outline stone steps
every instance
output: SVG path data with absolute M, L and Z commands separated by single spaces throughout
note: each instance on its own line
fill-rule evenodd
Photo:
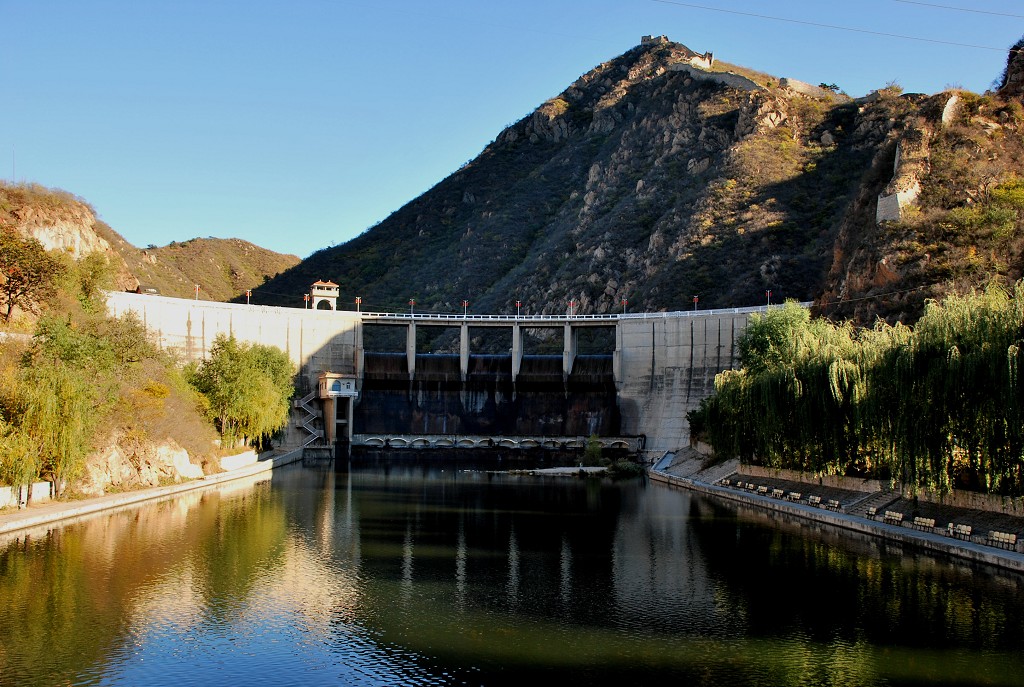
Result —
M 883 491 L 871 493 L 864 498 L 847 506 L 847 512 L 851 514 L 866 517 L 870 508 L 875 508 L 875 512 L 879 514 L 884 513 L 886 507 L 901 499 L 899 493 L 888 490 Z

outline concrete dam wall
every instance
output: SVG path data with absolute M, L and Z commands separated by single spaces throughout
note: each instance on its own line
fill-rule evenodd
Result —
M 493 427 L 497 433 L 576 433 L 595 428 L 599 434 L 645 435 L 647 454 L 653 456 L 688 445 L 690 435 L 686 414 L 714 391 L 714 375 L 737 365 L 736 341 L 758 308 L 604 316 L 555 317 L 531 320 L 498 316 L 469 316 L 471 326 L 513 326 L 518 335 L 519 326 L 556 326 L 565 330 L 565 352 L 562 359 L 516 353 L 511 356 L 475 355 L 464 349 L 461 356 L 431 357 L 413 350 L 399 355 L 363 350 L 363 323 L 381 321 L 366 313 L 231 304 L 114 292 L 108 295 L 108 311 L 113 315 L 135 312 L 161 346 L 188 361 L 206 359 L 217 334 L 233 335 L 240 341 L 276 346 L 286 352 L 301 374 L 303 389 L 314 389 L 321 371 L 355 374 L 366 393 L 356 404 L 353 422 L 375 432 L 390 429 L 397 434 L 414 430 L 435 433 Z M 615 349 L 604 356 L 576 356 L 573 332 L 588 325 L 615 326 Z M 408 321 L 423 324 L 433 316 L 419 313 Z M 400 316 L 387 316 L 389 325 L 404 326 Z M 441 315 L 458 325 L 466 318 Z M 395 418 L 395 428 L 386 427 L 389 417 Z
M 764 312 L 764 307 L 726 311 L 656 313 L 621 318 L 618 327 L 619 370 L 617 376 L 619 409 L 624 433 L 647 435 L 646 449 L 649 455 L 657 455 L 689 445 L 689 426 L 685 414 L 699 405 L 701 400 L 713 394 L 715 374 L 738 366 L 737 338 L 743 333 L 752 312 Z

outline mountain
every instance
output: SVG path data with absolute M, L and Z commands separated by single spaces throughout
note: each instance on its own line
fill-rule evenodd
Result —
M 64 191 L 46 188 L 35 184 L 7 184 L 0 182 L 0 226 L 12 228 L 22 234 L 36 238 L 48 249 L 64 251 L 77 258 L 96 251 L 107 255 L 115 269 L 115 288 L 128 290 L 153 289 L 164 295 L 192 298 L 196 284 L 200 285 L 200 299 L 226 301 L 262 284 L 271 277 L 297 264 L 298 256 L 278 254 L 239 239 L 198 238 L 164 247 L 136 248 L 103 222 L 97 219 L 95 211 L 86 201 Z
M 1024 275 L 1024 46 L 1024 39 L 1011 48 L 998 91 L 981 95 L 963 91 L 945 92 L 932 97 L 904 96 L 896 100 L 890 141 L 877 155 L 871 176 L 840 222 L 829 274 L 817 299 L 817 310 L 830 317 L 869 324 L 876 319 L 914 321 L 927 300 L 994 284 L 1006 285 Z
M 894 84 L 855 101 L 836 91 L 724 64 L 663 37 L 646 37 L 640 45 L 595 68 L 503 132 L 471 162 L 352 241 L 317 252 L 256 290 L 260 301 L 297 306 L 313 281 L 326 278 L 340 284 L 344 308 L 360 295 L 365 310 L 402 310 L 415 297 L 417 310 L 461 312 L 464 298 L 476 312 L 514 312 L 517 299 L 524 313 L 564 313 L 573 300 L 579 313 L 609 313 L 623 308 L 651 311 L 689 309 L 697 296 L 700 308 L 745 306 L 791 298 L 817 301 L 820 311 L 869 323 L 876 317 L 913 320 L 926 300 L 952 290 L 1020 277 L 1019 211 L 1003 206 L 1001 228 L 992 231 L 985 209 L 980 220 L 971 215 L 989 198 L 974 176 L 984 166 L 989 191 L 1009 183 L 1020 170 L 1020 102 L 1010 94 L 902 94 Z M 983 228 L 949 238 L 950 221 Z

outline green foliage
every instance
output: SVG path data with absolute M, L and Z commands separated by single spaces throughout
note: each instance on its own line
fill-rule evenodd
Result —
M 752 315 L 744 335 L 738 342 L 741 363 L 753 374 L 758 374 L 774 367 L 780 367 L 788 361 L 792 361 L 802 333 L 807 331 L 810 320 L 809 311 L 790 300 L 780 309 L 770 311 L 763 316 L 756 314 Z
M 591 435 L 588 439 L 584 450 L 583 459 L 584 466 L 597 466 L 601 464 L 602 460 L 602 450 L 599 439 L 596 435 Z
M 1011 295 L 998 288 L 930 303 L 915 329 L 881 323 L 868 331 L 799 316 L 791 306 L 771 312 L 751 323 L 740 342 L 745 369 L 721 373 L 716 379 L 716 394 L 689 415 L 695 434 L 709 439 L 719 454 L 767 465 L 819 473 L 864 474 L 896 480 L 910 487 L 949 490 L 956 485 L 1005 494 L 1024 494 L 1024 386 L 1019 377 L 1024 330 L 1024 282 L 1018 282 Z
M 138 363 L 147 358 L 153 358 L 158 356 L 158 351 L 155 345 L 150 339 L 141 321 L 134 312 L 128 312 L 118 318 L 108 318 L 103 321 L 105 338 L 111 352 L 122 370 L 128 369 L 131 364 Z
M 638 477 L 646 473 L 646 468 L 637 461 L 626 458 L 621 458 L 614 460 L 606 460 L 608 474 L 614 479 L 625 479 Z
M 215 418 L 224 443 L 228 448 L 251 438 L 261 444 L 286 425 L 291 397 L 293 393 L 293 368 L 286 354 L 275 347 L 240 343 L 233 337 L 218 335 L 210 351 L 210 357 L 190 372 L 189 382 L 206 398 L 211 415 Z
M 114 269 L 107 257 L 100 253 L 92 253 L 79 260 L 75 265 L 74 273 L 78 283 L 79 297 L 84 307 L 93 312 L 99 311 L 102 307 L 100 299 L 102 291 L 110 289 L 113 284 Z
M 128 317 L 118 320 L 93 317 L 75 321 L 71 317 L 52 314 L 39 319 L 32 346 L 25 355 L 7 390 L 6 410 L 13 423 L 7 438 L 15 451 L 31 445 L 34 458 L 21 451 L 17 469 L 7 470 L 9 479 L 21 479 L 35 471 L 53 481 L 57 495 L 80 474 L 93 441 L 96 428 L 112 411 L 119 394 L 119 378 L 128 374 L 130 365 L 141 360 L 143 354 L 155 355 L 155 349 L 145 338 L 145 333 L 137 319 Z
M 66 279 L 60 280 L 46 312 L 37 322 L 30 346 L 0 343 L 0 483 L 22 485 L 43 477 L 54 482 L 58 496 L 81 475 L 87 457 L 93 447 L 118 437 L 123 448 L 142 449 L 140 442 L 150 436 L 159 441 L 171 437 L 196 457 L 211 449 L 212 432 L 197 413 L 194 392 L 180 380 L 169 359 L 150 341 L 141 322 L 134 314 L 112 319 L 98 314 L 98 287 L 104 282 L 105 260 L 85 258 L 77 263 L 66 262 Z
M 38 312 L 38 302 L 51 292 L 54 282 L 63 270 L 63 265 L 60 261 L 48 254 L 39 241 L 33 238 L 24 238 L 10 230 L 0 230 L 0 303 L 0 307 L 4 308 L 4 322 L 9 322 L 13 309 L 17 307 L 32 312 Z
M 26 359 L 26 364 L 30 366 L 44 366 L 58 360 L 68 365 L 104 373 L 112 369 L 115 363 L 115 356 L 109 341 L 95 334 L 92 327 L 72 320 L 70 316 L 53 314 L 42 317 L 37 324 L 33 347 Z
M 54 360 L 52 363 L 24 369 L 21 386 L 25 405 L 19 428 L 21 434 L 38 452 L 42 475 L 52 478 L 57 496 L 62 493 L 66 484 L 78 477 L 84 467 L 86 454 L 90 448 L 91 433 L 97 419 L 96 407 L 100 401 L 94 379 L 81 367 Z
M 19 486 L 29 484 L 37 478 L 40 465 L 38 447 L 29 435 L 0 418 L 0 484 Z
M 1024 209 L 1024 180 L 1014 178 L 993 188 L 990 194 L 991 200 L 994 204 L 1019 211 Z

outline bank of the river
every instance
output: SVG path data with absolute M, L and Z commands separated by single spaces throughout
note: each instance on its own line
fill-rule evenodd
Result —
M 829 510 L 804 503 L 784 500 L 719 484 L 717 474 L 708 482 L 696 476 L 678 476 L 656 465 L 647 472 L 652 480 L 717 498 L 721 498 L 765 511 L 798 518 L 828 526 L 861 533 L 980 563 L 1024 573 L 1024 554 L 1014 551 L 1004 550 L 976 542 L 955 539 L 933 532 L 882 522 L 853 513 Z M 55 523 L 64 523 L 99 512 L 119 509 L 150 501 L 166 500 L 188 491 L 206 488 L 233 480 L 253 476 L 302 459 L 302 449 L 270 454 L 248 465 L 183 483 L 72 501 L 51 502 L 23 509 L 0 513 L 0 536 Z M 581 470 L 577 468 L 553 468 L 529 471 L 533 474 L 556 474 L 579 475 Z
M 62 523 L 103 511 L 109 511 L 132 506 L 144 502 L 170 499 L 185 492 L 209 487 L 240 478 L 249 477 L 302 459 L 302 449 L 285 452 L 273 452 L 261 457 L 254 462 L 198 479 L 171 485 L 143 489 L 71 501 L 53 501 L 19 510 L 0 513 L 0 536 L 58 522 Z
M 717 498 L 724 499 L 762 510 L 803 519 L 827 526 L 861 533 L 976 562 L 1024 573 L 1024 554 L 1014 551 L 1004 550 L 972 541 L 965 541 L 938 534 L 933 531 L 924 531 L 901 525 L 889 524 L 851 513 L 830 510 L 801 502 L 783 500 L 743 489 L 733 488 L 716 483 L 717 478 L 712 481 L 704 481 L 698 478 L 674 475 L 656 465 L 648 473 L 652 480 Z

